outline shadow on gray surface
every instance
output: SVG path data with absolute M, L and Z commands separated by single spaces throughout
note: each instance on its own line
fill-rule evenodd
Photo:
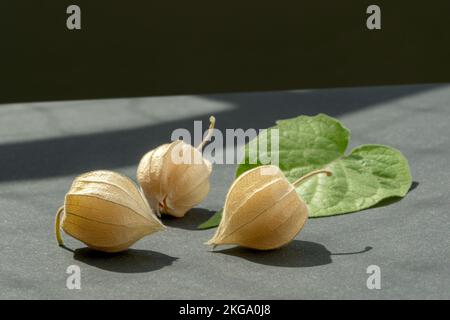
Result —
M 203 231 L 197 228 L 199 225 L 209 219 L 215 212 L 207 209 L 201 208 L 194 208 L 189 210 L 183 218 L 177 218 L 170 216 L 166 215 L 162 215 L 162 221 L 166 226 L 174 228 L 197 231 Z
M 364 253 L 369 251 L 373 249 L 374 248 L 370 246 L 366 246 L 365 249 L 364 249 L 360 251 L 352 252 L 348 252 L 332 253 L 331 255 L 335 256 L 340 255 L 352 255 Z
M 291 243 L 279 249 L 267 251 L 261 251 L 238 247 L 222 250 L 213 251 L 218 253 L 230 255 L 242 258 L 255 263 L 272 266 L 293 268 L 312 267 L 324 265 L 332 263 L 331 253 L 324 245 L 308 241 L 294 240 Z
M 206 116 L 184 119 L 141 127 L 82 135 L 70 136 L 0 145 L 0 181 L 24 180 L 76 174 L 92 170 L 117 168 L 136 165 L 142 155 L 161 144 L 169 142 L 172 131 L 178 128 L 193 130 L 193 120 L 208 120 Z M 276 120 L 302 115 L 314 115 L 320 113 L 325 113 L 331 116 L 337 116 L 391 100 L 438 88 L 441 85 L 415 85 L 409 86 L 334 89 L 306 91 L 300 91 L 253 93 L 202 96 L 201 98 L 229 103 L 233 108 L 215 113 L 218 129 L 233 128 L 266 128 L 273 125 Z
M 166 255 L 158 252 L 147 250 L 130 249 L 126 251 L 118 253 L 107 253 L 93 250 L 89 248 L 74 249 L 74 259 L 84 263 L 98 268 L 104 270 L 121 273 L 142 273 L 155 271 L 172 264 L 177 258 Z
M 408 189 L 408 193 L 413 191 L 418 187 L 420 183 L 417 181 L 413 181 L 409 190 Z

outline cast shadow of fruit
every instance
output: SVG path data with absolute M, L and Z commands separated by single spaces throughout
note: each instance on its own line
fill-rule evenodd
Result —
M 126 251 L 117 253 L 107 253 L 94 250 L 87 248 L 73 250 L 74 259 L 87 264 L 98 268 L 104 270 L 121 273 L 144 273 L 158 270 L 172 264 L 177 258 L 166 255 L 158 252 L 147 250 L 130 249 Z
M 367 247 L 362 251 L 346 253 L 332 253 L 324 246 L 314 242 L 297 240 L 293 240 L 291 243 L 279 249 L 267 251 L 260 251 L 238 247 L 222 250 L 216 250 L 215 252 L 239 257 L 255 263 L 272 266 L 294 268 L 315 267 L 325 265 L 332 263 L 331 255 L 347 255 L 363 253 L 372 249 L 372 247 Z
M 239 257 L 255 263 L 273 266 L 294 268 L 309 267 L 324 265 L 332 263 L 331 252 L 324 246 L 314 242 L 295 240 L 285 246 L 276 250 L 260 251 L 238 247 L 222 250 L 216 250 L 215 252 Z
M 167 215 L 162 215 L 162 221 L 165 225 L 169 227 L 182 229 L 196 231 L 202 231 L 198 227 L 199 225 L 209 219 L 215 212 L 207 209 L 201 208 L 194 208 L 189 210 L 183 218 L 177 218 Z

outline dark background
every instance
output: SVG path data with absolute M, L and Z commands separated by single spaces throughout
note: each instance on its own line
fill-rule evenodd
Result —
M 278 90 L 287 89 L 443 82 L 450 81 L 450 1 L 360 0 L 279 0 L 275 1 L 237 0 L 218 1 L 204 0 L 129 0 L 0 0 L 0 102 L 96 98 L 112 97 Z M 366 28 L 366 7 L 371 4 L 380 5 L 382 12 L 382 30 L 371 31 Z M 82 13 L 82 30 L 69 31 L 66 27 L 66 7 L 71 4 L 80 5 Z

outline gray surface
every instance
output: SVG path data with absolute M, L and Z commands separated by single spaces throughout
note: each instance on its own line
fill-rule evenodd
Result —
M 183 298 L 217 299 L 224 298 L 353 298 L 362 299 L 385 298 L 450 298 L 450 253 L 449 180 L 448 160 L 450 156 L 450 85 L 386 87 L 181 97 L 128 99 L 0 105 L 0 298 Z M 277 119 L 324 112 L 341 119 L 352 132 L 351 146 L 366 143 L 388 144 L 401 150 L 410 161 L 415 187 L 404 199 L 391 205 L 348 215 L 310 220 L 295 241 L 281 250 L 262 253 L 230 247 L 214 254 L 203 244 L 215 230 L 199 231 L 193 229 L 213 211 L 221 207 L 234 173 L 234 165 L 216 165 L 212 177 L 212 189 L 207 199 L 182 220 L 163 220 L 169 227 L 167 231 L 158 233 L 141 240 L 128 253 L 106 256 L 84 249 L 82 244 L 65 236 L 67 246 L 76 250 L 72 252 L 59 248 L 55 243 L 53 233 L 53 217 L 75 175 L 81 172 L 101 168 L 116 170 L 133 178 L 139 157 L 148 150 L 168 140 L 172 131 L 180 127 L 193 128 L 192 121 L 197 119 L 206 120 L 211 113 L 216 116 L 220 128 L 266 128 Z M 66 268 L 72 264 L 80 265 L 82 273 L 82 290 L 66 290 Z M 373 264 L 380 266 L 382 274 L 382 290 L 366 289 L 366 268 Z

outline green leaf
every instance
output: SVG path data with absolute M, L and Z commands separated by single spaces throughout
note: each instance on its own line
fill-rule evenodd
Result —
M 200 229 L 207 229 L 217 227 L 215 226 L 219 225 L 222 215 L 222 210 L 220 210 L 217 212 L 205 222 L 201 224 L 196 228 Z
M 312 170 L 326 168 L 333 172 L 333 176 L 317 175 L 308 180 L 297 188 L 298 193 L 308 205 L 311 217 L 318 217 L 349 213 L 362 210 L 373 206 L 385 198 L 405 196 L 411 186 L 412 180 L 407 160 L 398 150 L 382 145 L 363 145 L 352 150 L 349 155 L 345 155 L 351 133 L 337 120 L 323 114 L 312 117 L 302 116 L 291 119 L 278 121 L 276 126 L 263 131 L 255 140 L 264 139 L 268 144 L 267 153 L 263 148 L 256 164 L 249 164 L 249 151 L 257 147 L 259 143 L 251 143 L 246 145 L 244 162 L 237 167 L 237 176 L 261 164 L 260 158 L 269 158 L 272 152 L 278 152 L 280 168 L 291 183 Z M 271 150 L 270 141 L 270 134 L 273 129 L 279 129 L 279 150 Z
M 326 168 L 333 172 L 333 176 L 317 175 L 304 182 L 296 190 L 308 205 L 310 217 L 322 217 L 359 211 L 373 206 L 383 200 L 388 198 L 405 196 L 410 188 L 412 180 L 407 160 L 398 150 L 382 145 L 362 145 L 352 150 L 349 154 L 345 155 L 351 133 L 338 120 L 322 114 L 313 117 L 301 116 L 291 119 L 278 121 L 276 126 L 263 131 L 252 143 L 246 145 L 244 162 L 237 167 L 236 176 L 262 164 L 262 159 L 269 159 L 273 156 L 278 156 L 280 168 L 291 182 L 314 170 Z M 271 150 L 270 137 L 273 129 L 279 129 L 279 150 Z M 220 223 L 219 211 L 206 224 L 208 228 L 216 226 Z M 251 152 L 259 151 L 258 157 L 253 165 L 249 163 Z M 259 150 L 258 145 L 261 140 L 268 145 L 267 150 Z

